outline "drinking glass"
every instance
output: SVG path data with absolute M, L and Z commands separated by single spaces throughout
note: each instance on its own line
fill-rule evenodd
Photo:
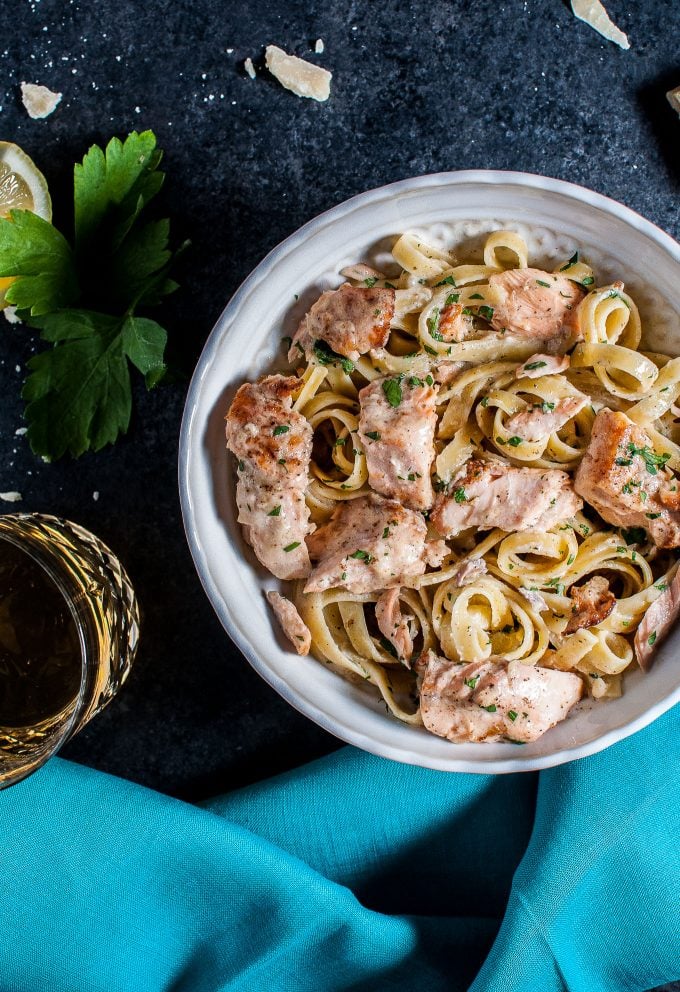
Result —
M 120 562 L 105 544 L 78 524 L 53 516 L 34 513 L 0 514 L 0 788 L 13 784 L 38 768 L 112 699 L 129 674 L 137 649 L 139 634 L 139 609 L 130 580 Z

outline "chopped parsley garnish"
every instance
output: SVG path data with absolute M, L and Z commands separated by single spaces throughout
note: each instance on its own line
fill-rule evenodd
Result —
M 559 271 L 565 271 L 573 265 L 577 264 L 579 260 L 579 254 L 577 250 L 571 257 L 566 264 L 561 267 Z
M 540 407 L 542 413 L 548 413 L 554 411 L 555 407 L 555 403 L 546 401 L 545 401 L 540 404 L 536 405 Z
M 339 437 L 334 441 L 333 447 L 343 447 L 348 439 L 348 435 L 344 435 L 346 436 Z
M 454 278 L 451 274 L 435 284 L 435 288 L 446 285 L 457 286 Z
M 522 442 L 523 439 L 517 436 L 511 436 L 508 440 L 508 444 L 514 447 L 519 446 Z
M 423 386 L 424 384 L 423 380 L 416 376 L 411 376 L 408 380 L 408 385 L 414 388 Z
M 277 464 L 281 465 L 285 465 L 286 463 L 286 459 L 282 457 L 283 458 L 278 459 Z
M 408 474 L 407 479 L 409 481 L 415 481 L 416 477 L 416 473 L 412 472 Z
M 593 284 L 594 284 L 594 278 L 591 276 L 587 276 L 580 282 L 584 286 L 589 286 Z
M 283 548 L 284 552 L 288 553 L 289 552 L 299 547 L 301 542 L 297 541 L 295 541 L 288 545 Z
M 515 739 L 509 738 L 511 737 L 506 737 L 506 741 L 514 745 L 521 746 L 525 745 L 526 742 Z
M 483 300 L 484 298 L 481 294 L 477 293 L 470 295 L 470 299 L 476 299 Z
M 550 284 L 549 283 L 542 280 L 536 279 L 536 281 L 537 285 L 548 288 L 550 288 Z
M 377 277 L 371 277 L 367 277 L 363 280 L 365 285 L 369 288 L 371 288 L 375 285 L 377 281 Z
M 426 322 L 428 331 L 435 340 L 444 340 L 438 332 L 440 313 L 439 308 L 435 306 L 432 310 L 431 313 Z
M 517 711 L 511 710 L 507 714 L 509 719 L 513 722 L 517 719 L 518 715 Z
M 373 312 L 373 316 L 376 317 L 380 315 L 382 311 L 381 310 L 380 308 L 376 308 Z
M 527 363 L 523 366 L 527 371 L 532 370 L 536 370 L 540 368 L 544 367 L 548 364 L 544 361 L 535 361 L 537 362 Z
M 338 365 L 348 374 L 354 371 L 355 366 L 351 360 L 340 355 L 331 349 L 325 341 L 320 339 L 315 342 L 313 350 L 314 354 L 321 366 Z
M 464 488 L 460 487 L 454 490 L 453 497 L 456 503 L 462 503 L 467 501 L 467 497 Z
M 428 345 L 424 345 L 424 350 L 429 354 L 436 357 L 437 355 L 437 351 L 429 346 Z
M 497 711 L 497 708 L 495 704 L 491 704 L 487 706 L 481 706 L 481 708 L 490 713 L 493 713 Z
M 447 296 L 445 302 L 445 307 L 448 307 L 459 302 L 459 293 L 453 293 L 448 295 Z
M 372 556 L 364 550 L 359 549 L 354 552 L 348 556 L 350 558 L 364 561 L 368 564 L 373 560 Z
M 662 592 L 668 589 L 668 585 L 664 582 L 661 582 L 655 586 L 656 589 Z
M 662 513 L 648 513 L 647 512 L 646 517 L 650 519 L 656 519 L 660 517 Z
M 344 582 L 347 578 L 347 574 L 346 572 L 342 572 L 341 577 L 341 581 L 343 581 Z
M 575 557 L 572 555 L 568 556 L 567 565 L 571 565 L 575 561 Z
M 654 644 L 657 638 L 657 632 L 653 631 L 649 636 L 647 640 L 648 645 L 651 646 Z
M 278 436 L 287 433 L 290 429 L 289 425 L 279 425 L 274 428 L 272 432 L 273 436 Z
M 396 286 L 390 282 L 389 281 L 385 281 L 385 287 L 391 289 L 395 290 Z
M 647 537 L 646 531 L 640 527 L 633 527 L 626 529 L 622 529 L 621 533 L 628 546 L 629 545 L 639 543 L 643 543 Z
M 494 313 L 494 308 L 487 305 L 481 305 L 478 309 L 478 315 L 488 321 L 492 320 Z
M 376 431 L 370 431 L 366 432 L 365 436 L 374 441 L 380 440 L 381 436 L 380 432 Z
M 481 402 L 481 406 L 485 409 L 488 405 L 489 401 L 489 398 L 490 397 L 486 396 L 482 398 Z
M 662 455 L 658 455 L 646 446 L 638 447 L 632 442 L 628 442 L 628 450 L 632 456 L 638 455 L 644 460 L 647 471 L 652 475 L 656 475 L 658 468 L 664 468 L 671 456 L 669 452 Z M 617 459 L 617 465 L 620 460 Z
M 496 439 L 496 443 L 500 445 L 504 445 L 507 443 L 504 439 L 497 435 Z
M 382 538 L 385 539 L 389 537 L 390 535 L 389 527 L 385 527 L 383 531 Z
M 617 457 L 615 460 L 615 464 L 621 466 L 630 466 L 632 463 L 632 459 L 628 459 Z
M 425 382 L 426 382 L 428 386 L 433 386 L 434 382 L 432 375 L 428 374 L 425 378 Z
M 275 507 L 270 511 L 269 511 L 267 515 L 271 517 L 277 517 L 281 515 L 281 505 L 278 505 Z
M 244 471 L 246 466 L 245 462 L 241 459 L 238 462 L 238 470 L 240 471 Z
M 474 312 L 471 308 L 467 307 L 464 307 L 462 311 L 463 314 L 469 316 L 474 316 Z
M 472 678 L 464 680 L 464 684 L 471 689 L 475 688 L 479 680 L 479 676 L 477 676 Z
M 394 408 L 398 407 L 402 400 L 402 391 L 400 378 L 396 378 L 394 379 L 387 379 L 382 381 L 382 389 L 386 399 L 390 406 Z

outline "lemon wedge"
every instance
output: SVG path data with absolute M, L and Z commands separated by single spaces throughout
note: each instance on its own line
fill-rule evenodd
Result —
M 52 204 L 45 178 L 30 157 L 18 145 L 7 142 L 0 142 L 0 217 L 7 218 L 12 209 L 26 209 L 51 222 L 52 216 Z M 0 310 L 6 308 L 5 294 L 14 279 L 9 278 L 0 278 Z

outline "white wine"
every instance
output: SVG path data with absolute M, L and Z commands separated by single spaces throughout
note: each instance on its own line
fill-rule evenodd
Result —
M 70 522 L 39 514 L 0 515 L 0 787 L 18 780 L 40 765 L 113 697 L 127 677 L 136 651 L 139 633 L 139 613 L 132 586 L 118 559 L 93 534 Z

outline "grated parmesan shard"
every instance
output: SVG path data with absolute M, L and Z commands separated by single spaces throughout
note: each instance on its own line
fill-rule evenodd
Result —
M 614 24 L 600 0 L 571 0 L 572 11 L 577 18 L 583 21 L 608 40 L 613 42 L 623 49 L 628 50 L 630 45 L 627 35 Z
M 22 500 L 22 496 L 19 492 L 15 491 L 9 491 L 7 492 L 0 492 L 0 500 L 7 502 L 18 502 Z
M 267 68 L 283 87 L 302 97 L 309 98 L 322 102 L 327 100 L 330 95 L 330 83 L 332 75 L 329 71 L 297 57 L 288 54 L 276 46 L 270 44 L 266 49 L 265 55 Z
M 680 86 L 670 91 L 666 95 L 667 99 L 672 108 L 676 111 L 676 113 L 680 114 Z
M 256 73 L 252 59 L 253 58 L 247 57 L 244 62 L 244 69 L 246 73 L 253 81 L 256 77 Z
M 22 102 L 29 116 L 33 119 L 44 119 L 51 114 L 62 99 L 62 93 L 56 93 L 41 85 L 21 81 Z

